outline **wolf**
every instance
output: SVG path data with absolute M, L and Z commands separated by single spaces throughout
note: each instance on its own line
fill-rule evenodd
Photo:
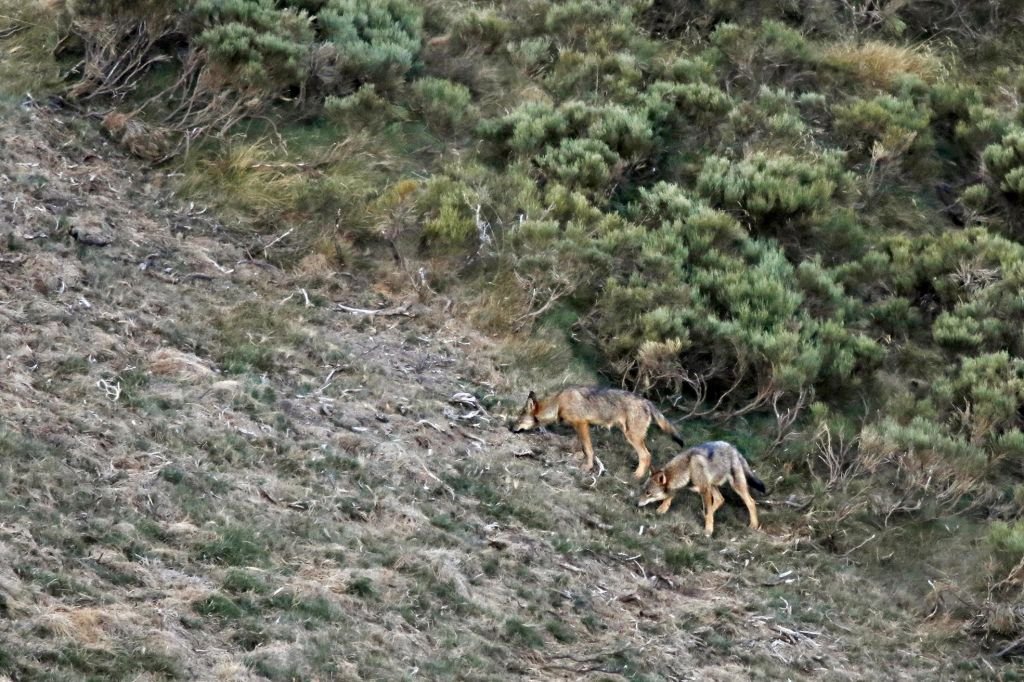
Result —
M 646 435 L 652 421 L 678 444 L 685 447 L 685 443 L 676 429 L 650 401 L 627 391 L 607 388 L 573 386 L 565 388 L 540 400 L 532 390 L 516 421 L 510 426 L 510 430 L 517 433 L 530 430 L 559 421 L 573 426 L 578 435 L 586 457 L 584 470 L 589 471 L 593 468 L 594 454 L 589 431 L 590 426 L 618 427 L 637 453 L 639 462 L 634 474 L 635 478 L 642 479 L 650 467 L 651 455 L 645 444 Z
M 748 489 L 748 484 L 764 494 L 766 489 L 762 481 L 756 477 L 745 458 L 732 444 L 722 441 L 715 441 L 692 446 L 671 460 L 664 468 L 652 471 L 640 497 L 638 507 L 657 501 L 663 501 L 656 511 L 660 514 L 666 513 L 671 505 L 676 491 L 688 487 L 702 496 L 705 516 L 705 536 L 712 536 L 714 529 L 714 514 L 725 501 L 718 487 L 728 482 L 742 499 L 748 510 L 751 528 L 756 530 L 760 526 L 755 503 Z

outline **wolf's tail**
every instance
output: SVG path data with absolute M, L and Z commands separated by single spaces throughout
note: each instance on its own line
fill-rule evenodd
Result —
M 686 443 L 677 430 L 653 404 L 649 403 L 649 407 L 652 417 L 659 428 L 670 436 L 676 443 L 682 447 L 686 447 Z
M 765 485 L 753 472 L 745 458 L 741 455 L 740 455 L 743 466 L 745 476 L 748 483 L 763 494 L 767 492 Z

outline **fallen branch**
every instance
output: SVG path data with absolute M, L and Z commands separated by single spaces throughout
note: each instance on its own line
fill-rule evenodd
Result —
M 418 421 L 417 420 L 416 425 L 425 425 L 430 427 L 441 433 L 448 433 L 444 429 L 440 427 L 425 419 L 422 419 Z
M 1018 638 L 993 655 L 996 658 L 1002 658 L 1013 653 L 1024 644 L 1024 636 Z
M 370 309 L 355 308 L 338 303 L 335 304 L 340 310 L 354 314 L 389 316 L 396 316 L 400 315 L 408 317 L 415 317 L 415 314 L 408 312 L 409 306 L 408 302 L 400 305 L 376 310 Z
M 291 228 L 263 246 L 264 257 L 269 257 L 268 253 L 268 249 L 275 244 L 279 242 L 289 236 L 294 230 L 294 228 Z

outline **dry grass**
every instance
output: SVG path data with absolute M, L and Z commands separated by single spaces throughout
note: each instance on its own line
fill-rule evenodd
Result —
M 900 77 L 909 75 L 915 76 L 928 83 L 938 80 L 943 74 L 942 62 L 924 46 L 906 47 L 875 41 L 867 41 L 861 44 L 839 43 L 830 45 L 824 49 L 825 62 L 836 68 L 851 74 L 859 81 L 871 87 L 887 90 L 891 89 Z
M 0 94 L 19 98 L 29 93 L 39 99 L 59 83 L 60 71 L 52 53 L 58 41 L 55 17 L 59 12 L 59 3 L 49 0 L 0 0 Z
M 201 160 L 194 172 L 187 175 L 182 188 L 184 192 L 197 196 L 216 198 L 223 206 L 249 209 L 255 212 L 280 213 L 294 207 L 302 193 L 305 179 L 295 164 L 282 160 L 280 155 L 275 153 L 267 141 L 237 142 L 224 145 L 213 158 Z

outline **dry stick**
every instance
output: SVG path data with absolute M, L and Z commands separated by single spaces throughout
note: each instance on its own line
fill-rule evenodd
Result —
M 415 315 L 408 312 L 409 303 L 406 303 L 388 308 L 374 310 L 370 309 L 365 309 L 350 307 L 336 302 L 336 306 L 343 311 L 355 314 L 374 315 L 388 316 L 403 315 L 409 317 L 414 317 Z
M 1011 653 L 1015 649 L 1024 644 L 1024 636 L 1018 638 L 1005 647 L 994 655 L 995 658 L 1001 658 Z
M 855 551 L 861 548 L 868 543 L 876 538 L 876 534 L 872 534 L 871 536 L 856 546 L 845 552 L 841 555 L 844 557 L 848 556 Z
M 280 235 L 267 244 L 263 246 L 264 256 L 269 257 L 268 253 L 268 249 L 275 244 L 290 235 L 294 230 L 294 228 L 291 228 L 284 233 Z

